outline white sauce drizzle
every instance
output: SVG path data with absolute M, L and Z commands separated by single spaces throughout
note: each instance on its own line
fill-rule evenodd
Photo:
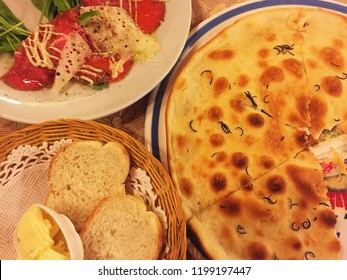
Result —
M 102 73 L 103 71 L 102 69 L 94 67 L 90 65 L 85 64 L 85 65 L 82 66 L 79 70 L 79 71 L 93 75 L 97 76 L 97 73 Z
M 94 83 L 94 81 L 86 76 L 81 75 L 80 78 L 85 81 L 91 85 L 95 84 Z
M 31 63 L 33 65 L 37 67 L 45 67 L 49 69 L 55 69 L 54 60 L 59 62 L 60 58 L 48 51 L 49 50 L 61 55 L 62 51 L 54 45 L 59 42 L 59 38 L 52 41 L 52 37 L 55 36 L 67 37 L 66 34 L 54 32 L 54 25 L 50 24 L 41 24 L 36 27 L 32 35 L 22 42 L 26 55 Z M 112 78 L 114 79 L 118 77 L 118 75 L 124 71 L 124 64 L 132 55 L 127 51 L 123 51 L 123 57 L 117 61 L 114 56 L 110 56 L 110 69 L 112 73 Z M 150 36 L 146 38 L 140 38 L 144 41 L 148 43 L 150 42 L 152 46 L 152 51 L 143 55 L 139 60 L 144 60 L 160 50 L 160 44 L 153 39 L 149 40 Z M 104 70 L 97 68 L 88 65 L 83 65 L 78 70 L 80 73 L 95 77 Z M 138 3 L 144 0 L 127 0 L 129 8 L 129 14 L 132 14 L 134 9 L 134 22 L 137 22 L 138 18 Z M 79 75 L 80 78 L 86 81 L 90 84 L 94 84 L 94 81 L 85 75 Z M 109 46 L 114 44 L 114 50 L 112 51 L 119 49 L 119 43 L 112 39 Z M 124 1 L 120 0 L 120 8 L 124 8 Z M 160 2 L 167 2 L 167 0 L 157 0 Z M 99 38 L 99 40 L 110 39 L 110 38 Z M 108 37 L 106 33 L 104 37 Z
M 55 68 L 53 60 L 59 60 L 59 58 L 47 51 L 51 49 L 59 53 L 62 51 L 54 47 L 54 42 L 53 45 L 48 46 L 48 44 L 51 39 L 53 35 L 60 36 L 65 36 L 65 34 L 59 33 L 54 32 L 54 25 L 48 24 L 43 24 L 36 27 L 32 35 L 28 39 L 23 41 L 23 45 L 26 55 L 31 63 L 33 65 L 37 67 L 45 67 L 49 69 L 53 69 Z
M 77 71 L 80 73 L 85 74 L 93 77 L 97 77 L 98 75 L 98 73 L 102 73 L 103 71 L 102 69 L 94 67 L 90 65 L 85 64 Z M 90 78 L 84 75 L 79 75 L 79 79 L 80 78 L 86 81 L 91 85 L 93 85 L 94 81 Z
M 126 61 L 126 60 L 122 58 L 117 61 L 116 61 L 114 56 L 110 58 L 110 70 L 112 71 L 112 75 L 111 75 L 113 79 L 117 78 L 119 74 L 123 72 L 124 71 L 124 67 L 123 66 Z

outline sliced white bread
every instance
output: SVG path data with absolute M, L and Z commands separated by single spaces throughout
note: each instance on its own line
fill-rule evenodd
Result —
M 130 158 L 127 149 L 121 144 L 117 142 L 110 142 L 105 144 L 100 141 L 84 141 L 74 142 L 66 146 L 56 154 L 50 163 L 48 171 L 48 178 L 50 190 L 47 196 L 46 205 L 56 211 L 69 217 L 74 224 L 77 231 L 81 230 L 88 217 L 96 206 L 104 197 L 119 193 L 125 193 L 124 183 L 128 175 L 130 167 Z
M 145 203 L 141 197 L 122 194 L 103 199 L 100 204 L 96 207 L 86 223 L 80 234 L 84 246 L 85 254 L 85 259 L 100 260 L 109 260 L 113 259 L 122 260 L 151 260 L 159 258 L 163 242 L 162 237 L 162 228 L 159 220 L 156 214 L 147 210 Z

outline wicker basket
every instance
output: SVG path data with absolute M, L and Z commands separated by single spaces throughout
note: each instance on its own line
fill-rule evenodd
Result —
M 86 140 L 98 140 L 103 142 L 114 141 L 118 141 L 125 145 L 129 152 L 131 159 L 131 165 L 145 170 L 150 178 L 154 189 L 158 197 L 158 203 L 166 213 L 167 217 L 168 230 L 167 235 L 167 243 L 170 249 L 164 258 L 172 260 L 179 260 L 186 259 L 186 225 L 183 211 L 178 196 L 177 192 L 168 174 L 159 161 L 138 141 L 121 130 L 117 129 L 92 121 L 86 121 L 71 119 L 61 119 L 63 120 L 49 121 L 38 124 L 32 125 L 24 129 L 12 133 L 0 138 L 0 162 L 6 160 L 8 154 L 14 149 L 22 145 L 30 145 L 34 146 L 42 144 L 44 142 L 51 144 L 62 139 L 72 139 L 73 141 Z

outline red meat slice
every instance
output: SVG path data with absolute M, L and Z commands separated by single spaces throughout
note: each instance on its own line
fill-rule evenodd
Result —
M 165 3 L 163 1 L 153 0 L 145 0 L 139 1 L 135 3 L 134 1 L 120 0 L 82 0 L 81 3 L 84 6 L 94 6 L 107 5 L 120 7 L 120 6 L 129 12 L 132 17 L 137 23 L 139 27 L 144 33 L 151 34 L 159 27 L 161 23 L 164 19 L 166 11 Z M 137 4 L 137 9 L 135 8 Z
M 8 85 L 13 88 L 21 90 L 36 90 L 51 86 L 54 82 L 55 70 L 44 67 L 39 67 L 32 65 L 25 53 L 25 49 L 22 45 L 15 53 L 14 58 L 14 63 L 12 67 L 1 79 Z M 55 25 L 55 32 L 58 33 L 68 34 L 71 32 L 78 32 L 81 36 L 85 38 L 85 36 L 82 29 L 78 23 L 78 9 L 72 9 L 52 20 L 51 24 Z M 54 41 L 55 48 L 62 50 L 66 41 L 64 36 L 58 34 L 52 36 L 51 40 L 48 43 L 49 46 Z M 59 58 L 59 53 L 53 49 L 48 49 L 49 53 Z M 58 62 L 57 60 L 52 60 L 56 67 Z M 33 34 L 29 37 L 32 38 Z M 27 43 L 28 39 L 26 39 Z
M 46 87 L 50 87 L 54 82 L 55 74 L 55 70 L 44 67 L 39 67 L 32 65 L 25 53 L 25 49 L 22 45 L 14 55 L 14 65 L 1 79 L 8 85 L 13 88 L 21 90 L 38 90 Z M 129 6 L 129 1 L 122 0 L 123 8 L 130 12 L 133 18 L 136 18 L 139 26 L 145 33 L 153 33 L 161 23 L 165 15 L 165 3 L 153 0 L 145 0 L 137 2 L 137 10 L 135 10 L 135 3 L 131 2 L 131 6 Z M 60 50 L 64 48 L 66 41 L 65 37 L 58 34 L 61 33 L 68 35 L 72 32 L 76 32 L 88 42 L 82 27 L 78 24 L 79 8 L 74 8 L 58 16 L 49 23 L 55 26 L 55 33 L 48 45 L 54 42 L 54 47 Z M 123 65 L 123 71 L 115 78 L 111 78 L 110 62 L 109 58 L 105 58 L 94 54 L 86 60 L 86 64 L 98 68 L 103 69 L 105 73 L 99 73 L 96 75 L 89 75 L 85 73 L 78 72 L 75 79 L 84 80 L 80 77 L 83 75 L 97 83 L 106 81 L 113 82 L 123 79 L 128 73 L 132 67 L 134 61 L 128 60 Z M 119 6 L 121 1 L 117 0 L 109 1 L 103 0 L 84 0 L 82 4 L 87 5 L 105 5 L 106 3 L 110 5 Z M 61 54 L 53 49 L 48 49 L 49 53 L 59 58 Z M 57 66 L 59 60 L 56 60 L 54 66 Z
M 134 9 L 132 9 L 133 13 L 132 12 L 132 17 L 135 18 L 138 25 L 144 33 L 152 34 L 150 33 L 152 33 L 159 27 L 165 16 L 165 4 L 164 2 L 149 0 L 144 0 L 137 3 L 138 7 L 137 14 L 137 18 Z
M 11 87 L 20 90 L 38 90 L 51 85 L 54 79 L 55 74 L 55 70 L 51 70 L 46 68 L 40 67 L 34 67 L 26 56 L 24 48 L 21 46 L 19 50 L 15 53 L 14 60 L 14 66 L 1 78 L 5 83 Z
M 91 57 L 87 58 L 84 65 L 92 66 L 88 69 L 96 68 L 104 70 L 101 72 L 96 72 L 92 74 L 89 74 L 85 72 L 76 72 L 76 78 L 82 80 L 83 80 L 82 75 L 94 81 L 94 84 L 105 82 L 115 82 L 119 81 L 125 77 L 129 72 L 133 64 L 132 60 L 127 61 L 122 65 L 123 71 L 119 73 L 117 77 L 112 78 L 112 72 L 110 69 L 110 58 L 101 56 L 95 53 Z M 120 56 L 116 55 L 114 59 L 119 62 Z

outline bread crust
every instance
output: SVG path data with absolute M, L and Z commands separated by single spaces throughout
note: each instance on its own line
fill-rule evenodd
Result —
M 130 167 L 130 157 L 128 151 L 122 144 L 115 142 L 103 143 L 99 141 L 92 140 L 74 142 L 62 148 L 53 158 L 50 163 L 48 170 L 48 178 L 50 189 L 46 199 L 46 205 L 63 214 L 70 218 L 74 224 L 77 231 L 80 231 L 88 217 L 100 200 L 109 195 L 120 193 L 125 193 L 124 183 L 128 175 Z
M 93 259 L 102 260 L 109 259 L 132 260 L 152 260 L 159 259 L 162 251 L 163 243 L 162 227 L 158 217 L 154 212 L 148 211 L 142 198 L 125 194 L 120 194 L 104 198 L 95 208 L 85 224 L 80 234 L 84 247 L 86 259 Z

